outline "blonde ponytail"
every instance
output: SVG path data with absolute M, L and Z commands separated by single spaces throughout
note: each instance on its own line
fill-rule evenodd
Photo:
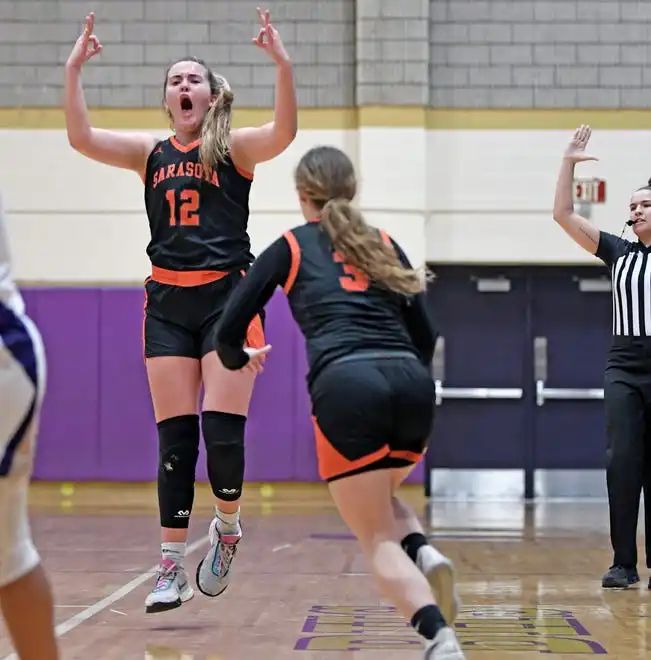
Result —
M 202 124 L 201 132 L 200 161 L 207 172 L 219 162 L 224 162 L 230 150 L 230 139 L 232 119 L 232 105 L 234 96 L 226 79 L 212 73 L 211 88 L 217 89 L 217 99 L 209 109 Z

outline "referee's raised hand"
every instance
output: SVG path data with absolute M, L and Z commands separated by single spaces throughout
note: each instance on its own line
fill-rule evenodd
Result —
M 597 157 L 584 153 L 590 139 L 592 132 L 590 126 L 582 125 L 576 129 L 572 138 L 564 153 L 564 157 L 574 163 L 589 161 L 598 161 Z

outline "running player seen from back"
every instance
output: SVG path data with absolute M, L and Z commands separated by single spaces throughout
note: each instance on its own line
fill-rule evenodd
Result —
M 31 535 L 28 513 L 28 497 L 36 446 L 39 420 L 46 384 L 46 368 L 45 355 L 40 334 L 25 312 L 24 302 L 12 279 L 10 258 L 3 209 L 0 209 L 0 608 L 19 660 L 58 660 L 59 655 L 55 636 L 53 598 L 50 585 Z
M 182 59 L 168 68 L 163 85 L 163 105 L 173 127 L 173 135 L 165 140 L 149 135 L 103 130 L 91 127 L 81 85 L 81 65 L 103 49 L 93 32 L 94 16 L 86 17 L 85 27 L 67 62 L 65 80 L 65 110 L 69 142 L 74 149 L 96 161 L 137 172 L 144 182 L 144 197 L 152 237 L 147 250 L 153 269 L 146 283 L 146 309 L 144 336 L 146 364 L 159 438 L 158 496 L 162 531 L 162 560 L 154 588 L 145 603 L 148 613 L 176 608 L 194 595 L 184 565 L 189 521 L 193 506 L 195 474 L 201 430 L 205 439 L 209 480 L 216 499 L 216 516 L 210 526 L 211 549 L 197 570 L 197 585 L 202 593 L 215 597 L 229 586 L 231 563 L 242 534 L 239 518 L 239 502 L 243 488 L 245 424 L 256 374 L 234 374 L 223 368 L 212 346 L 213 330 L 233 289 L 253 261 L 248 233 L 249 195 L 255 166 L 282 153 L 293 141 L 297 128 L 296 98 L 291 63 L 267 11 L 258 10 L 261 26 L 254 44 L 266 52 L 276 63 L 275 120 L 263 126 L 231 129 L 233 94 L 227 81 L 195 58 Z M 261 317 L 254 318 L 246 334 L 251 347 L 264 344 Z M 204 394 L 201 414 L 196 407 L 202 383 Z
M 411 622 L 424 639 L 427 660 L 458 660 L 464 657 L 451 626 L 457 615 L 459 605 L 451 562 L 429 545 L 415 513 L 396 496 L 397 489 L 424 455 L 434 416 L 434 385 L 428 370 L 437 337 L 427 317 L 423 277 L 412 269 L 402 249 L 384 233 L 370 227 L 351 203 L 357 190 L 352 162 L 342 151 L 328 146 L 313 148 L 302 157 L 294 177 L 306 224 L 292 229 L 265 250 L 229 298 L 215 337 L 215 345 L 224 367 L 256 371 L 270 346 L 255 350 L 245 346 L 246 329 L 280 286 L 287 294 L 292 313 L 306 339 L 309 369 L 308 378 L 321 478 L 328 482 L 330 493 L 342 517 L 357 538 L 379 588 Z

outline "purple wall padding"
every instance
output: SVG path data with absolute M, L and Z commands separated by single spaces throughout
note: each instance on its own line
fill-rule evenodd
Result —
M 98 479 L 111 481 L 119 478 L 125 481 L 147 481 L 156 479 L 158 450 L 156 428 L 144 364 L 142 339 L 143 327 L 144 294 L 143 290 L 117 289 L 105 289 L 98 292 L 100 314 L 99 337 L 100 353 L 98 378 L 100 395 L 97 408 L 99 436 Z
M 142 354 L 142 329 L 144 293 L 140 288 L 73 289 L 29 288 L 23 290 L 28 312 L 37 324 L 43 336 L 48 360 L 48 388 L 43 409 L 35 471 L 35 479 L 63 481 L 150 481 L 156 478 L 157 454 L 157 435 Z M 319 482 L 308 395 L 305 381 L 306 363 L 303 340 L 292 318 L 284 295 L 278 291 L 267 307 L 266 335 L 273 347 L 264 372 L 258 379 L 253 397 L 247 430 L 247 457 L 246 480 Z M 198 476 L 199 481 L 206 481 L 205 454 L 202 448 Z M 422 463 L 409 478 L 412 483 L 423 483 Z
M 99 329 L 101 325 L 99 292 L 90 289 L 60 290 L 24 291 L 28 312 L 38 325 L 44 341 L 48 364 L 47 391 L 41 418 L 35 477 L 48 480 L 54 479 L 81 480 L 99 478 L 100 434 L 99 424 L 100 390 L 99 367 L 101 359 Z

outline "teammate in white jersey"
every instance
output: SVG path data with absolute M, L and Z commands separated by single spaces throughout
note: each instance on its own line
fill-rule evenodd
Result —
M 38 422 L 46 382 L 45 357 L 41 336 L 33 323 L 26 315 L 24 303 L 12 279 L 10 257 L 3 210 L 0 202 L 0 604 L 6 624 L 20 660 L 55 660 L 59 658 L 54 628 L 53 599 L 51 588 L 32 539 L 28 515 L 28 493 L 35 451 Z

